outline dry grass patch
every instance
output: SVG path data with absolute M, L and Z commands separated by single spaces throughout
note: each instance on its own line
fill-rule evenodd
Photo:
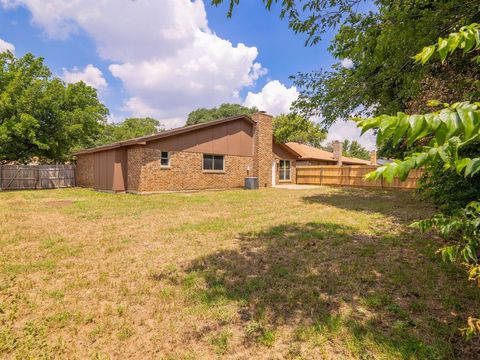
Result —
M 479 358 L 480 344 L 463 340 L 458 331 L 470 309 L 480 307 L 479 290 L 467 286 L 463 270 L 441 262 L 435 252 L 439 240 L 420 235 L 406 226 L 414 220 L 426 216 L 431 210 L 411 192 L 322 188 L 297 191 L 274 189 L 249 192 L 240 190 L 144 196 L 104 194 L 82 189 L 0 193 L 0 358 L 130 358 L 191 359 L 204 358 L 260 359 L 283 358 L 300 359 L 345 358 L 422 359 Z

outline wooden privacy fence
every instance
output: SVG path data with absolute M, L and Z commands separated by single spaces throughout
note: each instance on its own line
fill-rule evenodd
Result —
M 42 189 L 48 189 L 70 187 L 75 186 L 75 165 L 0 165 L 0 190 Z
M 375 166 L 361 166 L 298 166 L 296 169 L 297 184 L 327 185 L 338 186 L 367 187 L 387 188 L 414 189 L 418 187 L 417 183 L 422 174 L 422 170 L 415 170 L 411 171 L 408 178 L 402 182 L 399 178 L 395 178 L 393 182 L 389 183 L 384 179 L 372 181 L 368 181 L 364 180 L 364 176 L 375 169 Z

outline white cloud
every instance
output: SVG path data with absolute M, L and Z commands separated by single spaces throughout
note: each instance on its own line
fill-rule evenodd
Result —
M 2 39 L 0 39 L 0 53 L 8 50 L 12 52 L 13 54 L 15 51 L 15 46 L 12 44 Z
M 292 102 L 296 100 L 299 94 L 297 90 L 294 86 L 288 88 L 277 80 L 274 80 L 267 83 L 259 93 L 255 93 L 249 92 L 245 100 L 244 105 L 249 107 L 256 106 L 259 110 L 263 110 L 274 116 L 283 113 L 288 113 L 290 109 Z M 330 142 L 336 140 L 356 140 L 366 148 L 370 150 L 375 149 L 376 139 L 371 130 L 360 136 L 361 130 L 357 128 L 356 123 L 350 120 L 346 121 L 339 120 L 330 127 L 327 137 L 326 142 Z M 314 121 L 319 122 L 320 118 L 313 118 Z
M 351 69 L 354 65 L 353 61 L 351 59 L 347 58 L 346 58 L 341 61 L 341 66 L 345 68 Z
M 65 39 L 76 33 L 81 29 L 87 32 L 96 42 L 100 55 L 105 59 L 120 61 L 138 61 L 149 57 L 170 56 L 178 49 L 189 45 L 193 34 L 197 31 L 209 32 L 204 3 L 200 0 L 165 0 L 159 1 L 151 0 L 5 0 L 0 0 L 4 7 L 9 8 L 23 6 L 29 9 L 32 15 L 32 24 L 41 27 L 50 38 Z
M 376 147 L 376 138 L 372 131 L 367 131 L 365 134 L 361 135 L 361 130 L 357 126 L 355 122 L 351 120 L 345 121 L 336 121 L 330 128 L 326 140 L 327 143 L 337 140 L 343 141 L 343 140 L 347 139 L 351 141 L 355 140 L 357 141 L 368 150 L 374 150 Z
M 138 116 L 154 116 L 161 119 L 174 119 L 183 117 L 194 108 L 216 106 L 223 102 L 240 102 L 239 93 L 243 88 L 253 85 L 258 78 L 267 72 L 257 61 L 258 50 L 240 43 L 236 45 L 219 37 L 209 29 L 203 0 L 136 0 L 0 0 L 4 7 L 25 6 L 31 11 L 33 24 L 42 28 L 49 37 L 63 39 L 81 30 L 90 35 L 95 41 L 99 55 L 104 59 L 112 62 L 108 70 L 121 81 L 128 95 L 124 107 Z
M 70 70 L 63 69 L 62 79 L 68 83 L 75 83 L 81 81 L 85 82 L 88 85 L 100 90 L 107 87 L 107 82 L 103 76 L 101 70 L 91 64 L 89 64 L 82 70 L 76 67 Z
M 261 110 L 265 111 L 274 116 L 283 113 L 289 113 L 292 102 L 296 100 L 299 94 L 297 90 L 294 86 L 288 88 L 277 80 L 274 80 L 267 83 L 259 93 L 248 92 L 244 102 L 244 106 L 252 107 L 254 106 Z
M 223 102 L 240 102 L 238 91 L 243 87 L 253 85 L 255 81 L 264 71 L 260 64 L 253 63 L 258 54 L 257 49 L 240 44 L 235 47 L 229 42 L 207 33 L 198 32 L 191 46 L 180 50 L 176 56 L 164 58 L 110 65 L 109 69 L 114 76 L 122 80 L 124 86 L 129 94 L 135 94 L 124 105 L 134 113 L 141 114 L 143 109 L 148 111 L 148 115 L 166 118 L 181 116 L 198 107 L 207 107 L 217 105 Z

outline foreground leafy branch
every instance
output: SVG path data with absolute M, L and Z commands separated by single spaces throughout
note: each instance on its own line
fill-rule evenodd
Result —
M 367 119 L 356 119 L 358 125 L 364 132 L 371 129 L 377 129 L 377 145 L 387 140 L 392 141 L 394 145 L 404 140 L 412 152 L 404 160 L 384 165 L 367 175 L 368 180 L 383 178 L 390 182 L 397 176 L 402 180 L 406 179 L 411 170 L 429 166 L 440 162 L 443 166 L 444 171 L 454 171 L 465 177 L 480 176 L 480 157 L 465 157 L 460 155 L 463 147 L 480 142 L 480 102 L 460 102 L 452 105 L 444 104 L 442 110 L 425 114 L 408 115 L 400 112 L 393 116 L 385 115 Z M 424 232 L 435 229 L 447 241 L 447 245 L 438 250 L 444 261 L 459 262 L 467 268 L 469 279 L 480 286 L 480 199 L 469 203 L 465 208 L 447 213 L 438 213 L 431 218 L 411 224 Z M 440 38 L 437 44 L 426 47 L 413 58 L 424 65 L 434 53 L 438 53 L 442 62 L 456 50 L 463 50 L 464 54 L 480 49 L 480 23 L 462 27 L 457 33 L 452 33 L 446 38 Z M 463 332 L 468 337 L 480 334 L 480 319 L 470 317 Z M 430 105 L 439 106 L 439 102 L 432 101 Z M 480 64 L 480 56 L 476 56 L 476 62 Z
M 424 146 L 422 152 L 414 152 L 403 160 L 384 165 L 368 175 L 366 179 L 373 180 L 382 177 L 391 182 L 396 175 L 402 180 L 406 179 L 411 170 L 420 168 L 426 164 L 438 159 L 444 162 L 446 170 L 453 166 L 458 173 L 462 173 L 466 176 L 473 176 L 480 171 L 480 158 L 461 158 L 458 154 L 460 149 L 475 140 L 480 140 L 480 103 L 471 103 L 465 102 L 451 105 L 439 111 L 422 115 L 408 115 L 404 113 L 399 113 L 395 116 L 383 115 L 369 119 L 357 119 L 357 125 L 361 128 L 363 133 L 373 128 L 378 129 L 377 136 L 377 144 L 387 140 L 392 140 L 394 144 L 405 138 L 410 146 L 421 139 L 430 139 L 427 146 Z
M 450 244 L 439 249 L 437 252 L 441 254 L 443 260 L 451 262 L 461 262 L 466 268 L 469 276 L 469 280 L 474 282 L 480 287 L 480 265 L 479 261 L 480 229 L 480 202 L 475 201 L 468 204 L 466 208 L 460 210 L 451 216 L 447 216 L 443 214 L 437 214 L 431 218 L 413 223 L 411 226 L 419 228 L 423 232 L 434 230 L 438 231 Z M 462 330 L 467 337 L 471 337 L 480 332 L 480 320 L 471 316 L 468 320 L 468 326 Z
M 442 63 L 445 61 L 448 55 L 459 49 L 463 50 L 464 54 L 480 49 L 480 24 L 476 23 L 473 23 L 467 26 L 463 26 L 458 32 L 449 34 L 448 38 L 439 38 L 438 42 L 439 43 L 424 47 L 422 51 L 413 57 L 415 61 L 425 64 L 437 51 Z M 474 58 L 478 64 L 480 62 L 480 55 Z

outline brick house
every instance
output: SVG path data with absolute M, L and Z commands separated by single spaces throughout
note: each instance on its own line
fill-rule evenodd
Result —
M 210 189 L 216 189 L 242 187 L 246 176 L 257 176 L 261 187 L 268 187 L 281 181 L 292 182 L 295 178 L 295 161 L 298 156 L 296 152 L 285 145 L 274 143 L 272 128 L 272 117 L 264 113 L 256 113 L 251 118 L 247 116 L 236 116 L 166 131 L 156 134 L 84 150 L 76 153 L 77 170 L 76 175 L 77 185 L 108 191 L 126 191 L 134 193 L 147 193 L 167 191 Z
M 304 161 L 301 154 L 295 149 L 299 144 L 294 143 L 282 144 L 274 140 L 272 126 L 272 117 L 260 111 L 251 117 L 245 116 L 236 116 L 162 132 L 152 135 L 119 142 L 85 150 L 76 153 L 76 185 L 106 191 L 141 193 L 149 193 L 169 191 L 234 188 L 243 186 L 245 177 L 258 177 L 260 187 L 268 187 L 281 183 L 294 183 L 296 178 L 295 170 L 297 161 Z

